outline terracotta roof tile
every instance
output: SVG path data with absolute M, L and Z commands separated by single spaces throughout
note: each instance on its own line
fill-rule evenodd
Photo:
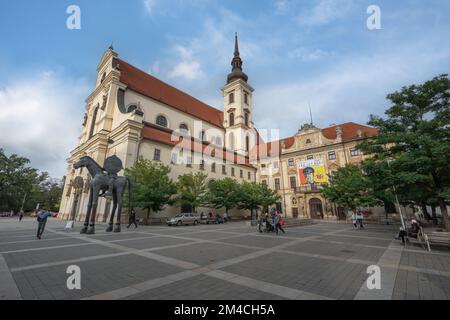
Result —
M 336 132 L 336 127 L 341 127 L 342 131 L 342 138 L 344 142 L 362 138 L 358 135 L 358 131 L 361 130 L 362 137 L 372 137 L 378 134 L 378 129 L 355 123 L 350 122 L 322 129 L 322 134 L 328 139 L 334 140 L 337 137 Z M 292 136 L 279 140 L 266 143 L 262 143 L 257 145 L 256 147 L 252 149 L 250 159 L 253 161 L 258 156 L 259 159 L 268 157 L 277 156 L 281 153 L 282 149 L 282 145 L 284 142 L 284 148 L 288 149 L 292 147 L 295 141 L 295 136 Z
M 223 118 L 223 112 L 202 102 L 199 100 L 173 87 L 135 67 L 120 59 L 116 58 L 116 62 L 119 64 L 120 74 L 120 81 L 130 89 L 143 95 L 168 105 L 179 110 L 209 123 L 217 127 L 222 128 Z
M 189 138 L 183 137 L 178 134 L 173 137 L 173 131 L 169 129 L 159 127 L 152 124 L 146 123 L 144 128 L 142 130 L 142 137 L 146 139 L 158 142 L 164 144 L 174 146 L 178 145 L 181 148 L 191 150 L 194 152 L 201 152 L 214 157 L 218 157 L 218 159 L 233 159 L 234 163 L 248 166 L 252 168 L 254 167 L 249 163 L 248 157 L 244 157 L 228 150 L 219 148 L 207 143 L 202 143 L 198 140 L 191 137 Z
M 354 140 L 360 138 L 357 131 L 361 130 L 362 137 L 370 137 L 374 136 L 378 134 L 378 129 L 355 123 L 351 122 L 346 123 L 329 127 L 322 130 L 323 135 L 328 139 L 336 139 L 337 135 L 336 134 L 336 128 L 339 127 L 342 129 L 342 137 L 343 141 L 347 141 Z

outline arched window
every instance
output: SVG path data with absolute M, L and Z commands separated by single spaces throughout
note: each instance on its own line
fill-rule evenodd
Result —
M 92 138 L 94 134 L 94 130 L 99 107 L 97 106 L 94 111 L 93 114 L 91 124 L 89 135 L 89 137 L 88 139 Z
M 156 119 L 156 124 L 163 127 L 168 127 L 168 123 L 166 117 L 162 115 L 159 115 Z
M 235 99 L 234 98 L 234 93 L 230 93 L 229 96 L 229 104 L 235 103 L 234 102 Z
M 180 124 L 179 128 L 181 133 L 188 134 L 189 132 L 188 126 L 184 123 Z
M 247 134 L 246 139 L 246 151 L 249 152 L 250 146 L 250 138 Z
M 229 141 L 229 148 L 232 150 L 234 150 L 234 136 L 233 132 L 231 132 L 228 137 Z
M 229 126 L 234 126 L 234 119 L 235 121 L 234 113 L 230 113 L 229 118 Z
M 248 126 L 249 126 L 249 113 L 247 112 L 245 112 L 245 125 Z

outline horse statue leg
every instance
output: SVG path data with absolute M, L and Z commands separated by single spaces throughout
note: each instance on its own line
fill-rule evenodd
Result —
M 118 205 L 117 216 L 116 224 L 114 230 L 114 232 L 121 232 L 121 216 L 123 204 L 123 196 L 126 184 L 126 180 L 124 178 L 121 182 L 117 181 L 116 187 L 113 189 L 115 189 L 114 194 L 117 200 Z
M 94 187 L 93 188 L 93 194 L 92 207 L 92 211 L 90 219 L 89 227 L 87 230 L 86 234 L 95 234 L 95 221 L 98 203 L 100 188 L 96 186 Z
M 81 229 L 80 234 L 84 234 L 87 233 L 88 228 L 89 224 L 89 220 L 91 213 L 93 197 L 93 191 L 92 187 L 90 187 L 90 191 L 89 198 L 88 202 L 87 211 L 83 228 Z
M 109 221 L 109 224 L 106 230 L 106 232 L 112 232 L 113 230 L 114 218 L 117 207 L 117 197 L 115 193 L 113 193 L 113 205 L 112 210 Z

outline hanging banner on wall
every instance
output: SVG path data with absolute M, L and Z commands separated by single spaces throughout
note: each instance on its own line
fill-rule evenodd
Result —
M 298 162 L 298 167 L 301 185 L 307 185 L 315 183 L 319 184 L 327 182 L 327 177 L 326 173 L 323 159 L 319 159 L 307 160 Z

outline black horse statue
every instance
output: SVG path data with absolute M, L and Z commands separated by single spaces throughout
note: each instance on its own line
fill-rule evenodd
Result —
M 113 232 L 114 218 L 117 208 L 117 218 L 114 232 L 121 232 L 121 225 L 120 221 L 123 204 L 123 197 L 126 185 L 128 181 L 128 191 L 129 201 L 131 198 L 131 185 L 130 180 L 126 177 L 116 175 L 122 168 L 122 161 L 116 156 L 112 156 L 105 160 L 105 164 L 106 170 L 99 165 L 98 163 L 88 156 L 82 156 L 80 160 L 73 165 L 74 170 L 85 166 L 92 177 L 90 185 L 89 199 L 84 226 L 79 233 L 84 234 L 95 234 L 95 225 L 98 200 L 100 196 L 100 192 L 104 193 L 108 191 L 112 196 L 113 200 L 113 206 L 111 215 L 109 221 L 109 225 L 106 231 Z M 106 166 L 109 162 L 109 167 Z

